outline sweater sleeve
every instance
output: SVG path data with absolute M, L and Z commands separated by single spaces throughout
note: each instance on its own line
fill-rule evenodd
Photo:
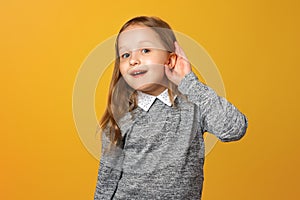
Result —
M 122 174 L 122 171 L 120 166 L 122 151 L 121 149 L 114 147 L 112 147 L 111 151 L 107 152 L 107 148 L 110 142 L 105 133 L 105 132 L 103 132 L 102 137 L 102 146 L 101 157 L 98 170 L 98 176 L 95 193 L 94 194 L 94 200 L 108 200 L 112 199 L 117 188 L 118 182 Z M 104 131 L 106 131 L 109 129 L 104 129 Z
M 181 81 L 178 86 L 178 90 L 183 94 L 187 96 L 188 100 L 198 106 L 200 117 L 200 125 L 203 132 L 209 132 L 213 134 L 221 140 L 221 141 L 226 142 L 238 140 L 243 137 L 246 131 L 248 125 L 248 121 L 245 115 L 240 112 L 237 108 L 224 98 L 217 95 L 215 91 L 206 85 L 199 81 L 197 76 L 191 70 Z

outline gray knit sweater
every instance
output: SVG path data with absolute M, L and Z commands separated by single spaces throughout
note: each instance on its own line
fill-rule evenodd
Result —
M 109 152 L 104 151 L 109 142 L 103 133 L 102 142 L 102 153 L 99 167 L 97 184 L 94 196 L 94 200 L 118 199 L 127 200 L 140 199 L 150 200 L 155 199 L 196 200 L 201 199 L 202 187 L 203 182 L 204 146 L 203 132 L 209 132 L 213 134 L 222 141 L 226 142 L 238 140 L 245 134 L 247 127 L 247 119 L 240 111 L 224 98 L 217 95 L 211 88 L 200 82 L 194 73 L 190 72 L 182 80 L 178 86 L 180 92 L 188 97 L 188 101 L 179 96 L 175 100 L 176 107 L 170 107 L 157 99 L 155 101 L 148 112 L 138 107 L 133 111 L 135 117 L 131 119 L 131 114 L 127 113 L 118 123 L 123 137 L 123 147 L 115 147 Z

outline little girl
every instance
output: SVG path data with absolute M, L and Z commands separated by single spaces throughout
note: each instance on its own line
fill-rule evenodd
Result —
M 197 200 L 201 199 L 202 187 L 203 182 L 204 144 L 203 134 L 208 131 L 224 142 L 235 141 L 243 137 L 247 128 L 247 119 L 240 111 L 224 98 L 219 96 L 208 86 L 200 82 L 192 70 L 191 66 L 184 53 L 176 41 L 175 35 L 167 23 L 158 18 L 141 16 L 132 19 L 123 25 L 116 40 L 116 59 L 109 91 L 108 104 L 105 112 L 100 122 L 100 128 L 102 135 L 102 153 L 99 167 L 97 184 L 94 196 L 94 200 L 107 199 L 158 199 Z

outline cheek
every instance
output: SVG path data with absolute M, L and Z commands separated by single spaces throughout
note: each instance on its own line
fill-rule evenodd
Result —
M 153 78 L 159 79 L 159 80 L 163 78 L 165 75 L 165 70 L 163 65 L 155 65 L 157 66 L 153 66 L 152 71 L 151 69 Z
M 154 55 L 148 58 L 143 58 L 143 63 L 146 64 L 157 64 L 162 65 L 167 62 L 165 61 L 167 60 L 166 57 L 159 54 L 155 54 L 157 55 Z
M 122 76 L 124 76 L 126 72 L 126 67 L 122 64 L 120 64 L 119 67 L 120 72 Z

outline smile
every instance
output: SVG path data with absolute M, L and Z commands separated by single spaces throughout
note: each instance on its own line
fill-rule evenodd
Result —
M 131 75 L 136 78 L 137 78 L 144 75 L 144 74 L 148 72 L 144 70 L 135 70 L 131 72 L 130 75 Z

